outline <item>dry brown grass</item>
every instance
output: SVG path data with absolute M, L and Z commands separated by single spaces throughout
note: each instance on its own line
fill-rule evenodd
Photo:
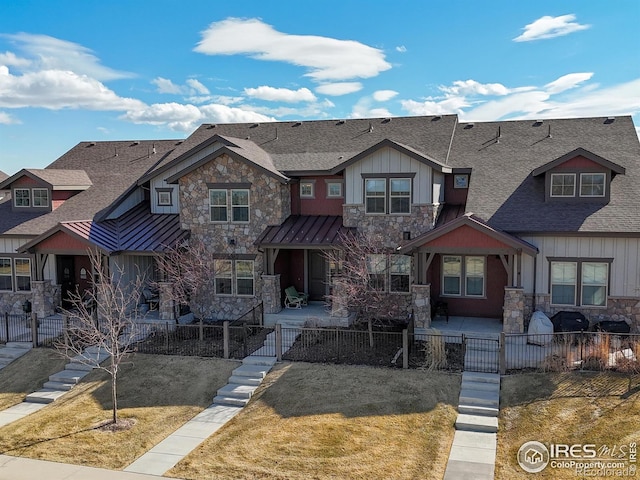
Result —
M 41 388 L 50 375 L 64 369 L 66 360 L 54 350 L 43 348 L 31 350 L 17 359 L 0 371 L 0 411 L 22 402 L 27 395 Z
M 81 464 L 113 469 L 122 469 L 209 405 L 217 389 L 225 384 L 232 370 L 238 366 L 237 362 L 209 358 L 160 356 L 139 354 L 132 358 L 132 363 L 123 366 L 119 375 L 119 413 L 122 419 L 136 418 L 135 424 L 130 430 L 111 432 L 95 428 L 111 416 L 111 404 L 110 380 L 105 372 L 93 371 L 72 391 L 53 404 L 39 411 L 0 429 L 0 453 L 61 462 Z
M 528 474 L 517 465 L 516 454 L 521 445 L 527 441 L 534 440 L 544 443 L 560 443 L 575 444 L 594 443 L 598 445 L 619 445 L 640 440 L 640 387 L 628 389 L 628 377 L 620 374 L 603 372 L 567 372 L 561 373 L 527 374 L 504 377 L 502 381 L 501 402 L 495 479 L 576 479 L 575 472 L 568 469 L 553 469 L 548 466 L 544 471 L 536 474 Z
M 277 365 L 243 411 L 178 464 L 168 475 L 191 479 L 362 479 L 390 479 L 442 478 L 454 432 L 460 377 L 432 372 L 382 369 L 366 367 L 289 363 Z

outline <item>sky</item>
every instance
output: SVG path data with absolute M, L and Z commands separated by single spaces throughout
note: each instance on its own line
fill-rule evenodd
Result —
M 461 121 L 483 121 L 633 115 L 635 125 L 640 128 L 640 0 L 547 0 L 525 1 L 501 0 L 329 0 L 227 1 L 203 0 L 0 0 L 0 170 L 10 175 L 24 168 L 43 168 L 81 141 L 184 139 L 202 123 L 256 122 L 450 114 L 458 114 Z

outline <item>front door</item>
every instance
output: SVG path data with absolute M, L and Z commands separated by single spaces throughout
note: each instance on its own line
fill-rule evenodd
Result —
M 76 293 L 75 258 L 72 256 L 68 256 L 57 256 L 57 270 L 58 282 L 61 286 L 61 296 L 63 309 L 71 307 L 71 303 L 69 297 L 69 293 Z
M 315 300 L 320 301 L 325 300 L 325 295 L 327 294 L 326 261 L 321 250 L 308 250 L 308 291 L 310 300 Z

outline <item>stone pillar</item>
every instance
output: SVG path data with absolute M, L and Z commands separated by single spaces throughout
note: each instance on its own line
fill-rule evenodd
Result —
M 161 282 L 158 284 L 159 290 L 159 303 L 158 307 L 160 320 L 175 320 L 175 316 L 174 303 L 172 296 L 172 284 L 169 282 Z
M 282 310 L 281 293 L 280 274 L 269 275 L 264 273 L 261 277 L 262 279 L 262 298 L 264 310 L 264 314 L 274 314 L 278 313 Z
M 46 281 L 33 281 L 32 279 L 31 286 L 32 296 L 31 300 L 32 304 L 32 312 L 36 314 L 37 318 L 40 319 L 45 317 L 53 312 L 51 307 L 52 303 L 51 299 L 47 299 L 47 287 L 50 282 Z
M 333 291 L 331 298 L 332 301 L 331 306 L 331 311 L 330 316 L 336 318 L 346 318 L 350 315 L 347 307 L 348 303 L 348 299 L 344 298 L 344 290 L 343 286 L 342 281 L 339 277 L 334 277 Z
M 524 333 L 524 289 L 515 287 L 505 287 L 505 293 L 503 311 L 503 332 L 507 333 L 516 334 Z
M 431 324 L 431 317 L 430 284 L 423 285 L 415 284 L 412 287 L 412 304 L 414 316 L 414 328 L 430 328 Z

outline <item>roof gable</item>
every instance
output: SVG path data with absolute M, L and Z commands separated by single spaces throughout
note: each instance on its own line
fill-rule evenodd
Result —
M 11 185 L 20 179 L 26 177 L 40 184 L 44 184 L 53 190 L 71 190 L 80 191 L 85 190 L 92 186 L 92 182 L 87 174 L 84 170 L 50 169 L 23 169 L 0 183 L 0 190 L 11 188 Z
M 539 176 L 554 168 L 571 161 L 578 157 L 583 157 L 605 168 L 610 170 L 615 174 L 625 174 L 627 169 L 583 148 L 578 148 L 561 156 L 537 168 L 532 171 L 532 176 Z

